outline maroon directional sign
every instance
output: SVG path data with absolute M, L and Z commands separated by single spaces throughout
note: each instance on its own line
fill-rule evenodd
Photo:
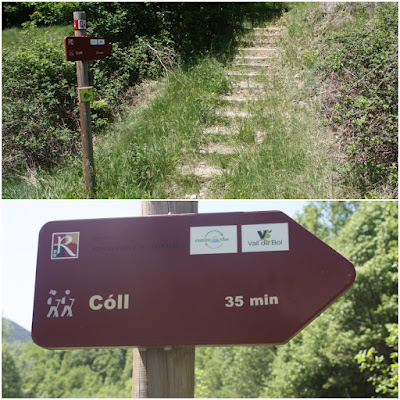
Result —
M 350 262 L 281 211 L 170 215 L 112 219 L 61 221 L 47 223 L 41 230 L 39 240 L 32 334 L 34 342 L 46 348 L 188 345 L 281 344 L 289 340 L 341 295 L 351 287 L 355 278 L 355 270 Z
M 79 61 L 98 60 L 106 58 L 110 54 L 112 50 L 112 45 L 105 39 L 101 37 L 94 37 L 86 36 L 82 37 L 72 36 L 70 37 L 65 37 L 64 40 L 65 54 L 66 60 L 71 61 Z

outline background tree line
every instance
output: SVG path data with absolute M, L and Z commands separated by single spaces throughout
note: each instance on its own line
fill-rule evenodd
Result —
M 317 202 L 308 204 L 296 218 L 300 223 L 354 263 L 357 274 L 356 281 L 351 289 L 288 343 L 281 346 L 200 347 L 196 349 L 196 397 L 394 397 L 398 397 L 398 229 L 398 202 Z M 12 345 L 4 341 L 8 334 L 3 335 L 3 397 L 131 397 L 132 349 L 94 350 L 67 350 L 51 351 L 40 348 L 31 342 L 20 345 Z

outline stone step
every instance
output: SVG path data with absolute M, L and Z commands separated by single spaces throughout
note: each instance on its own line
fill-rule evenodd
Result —
M 219 116 L 231 118 L 249 118 L 253 117 L 253 114 L 249 113 L 249 112 L 233 110 L 217 110 L 216 113 L 217 116 Z
M 255 31 L 280 31 L 287 30 L 287 28 L 285 27 L 267 27 L 263 28 L 259 27 L 253 27 L 252 30 Z
M 249 63 L 237 62 L 233 64 L 233 67 L 242 67 L 259 68 L 266 68 L 270 67 L 270 64 L 260 63 Z
M 242 48 L 260 47 L 264 47 L 275 46 L 278 37 L 274 38 L 260 38 L 252 40 L 244 41 L 241 44 Z
M 251 81 L 239 81 L 241 82 L 234 83 L 233 86 L 234 88 L 245 89 L 263 89 L 264 85 L 261 83 L 259 83 Z
M 258 97 L 252 96 L 247 97 L 242 95 L 232 95 L 228 96 L 221 96 L 220 99 L 225 101 L 236 102 L 252 102 L 261 100 Z
M 280 32 L 255 32 L 253 33 L 253 37 L 277 37 L 281 36 L 284 32 L 282 31 Z
M 246 99 L 247 100 L 237 100 L 239 102 L 245 102 L 243 101 L 254 102 L 259 101 L 265 98 L 266 94 L 265 90 L 262 88 L 238 88 L 233 91 L 232 95 Z M 235 101 L 236 100 L 231 100 L 231 101 Z
M 187 165 L 183 166 L 180 170 L 181 174 L 188 175 L 192 173 L 198 177 L 205 178 L 209 178 L 215 176 L 222 175 L 223 172 L 222 169 L 207 164 L 206 162 L 202 161 L 197 164 L 193 169 L 193 165 Z
M 226 126 L 221 126 L 215 125 L 213 126 L 208 127 L 204 130 L 204 134 L 209 135 L 234 135 L 238 133 L 230 127 Z
M 250 71 L 246 72 L 242 71 L 228 71 L 227 74 L 229 76 L 233 76 L 233 77 L 237 76 L 242 77 L 246 77 L 250 78 L 255 77 L 262 76 L 262 74 L 256 71 Z
M 266 39 L 262 40 L 262 39 L 257 41 L 257 40 L 252 42 L 253 45 L 256 46 L 275 46 L 277 42 L 277 40 Z
M 247 56 L 237 57 L 242 61 L 247 61 L 245 60 L 254 61 L 262 61 L 269 60 L 273 58 L 272 56 L 249 56 L 245 55 Z
M 205 154 L 218 154 L 225 155 L 236 154 L 237 152 L 235 148 L 218 143 L 212 143 L 200 149 L 200 153 Z
M 264 47 L 245 47 L 241 48 L 238 48 L 238 51 L 245 52 L 273 52 L 277 51 L 277 49 L 276 47 L 272 48 Z

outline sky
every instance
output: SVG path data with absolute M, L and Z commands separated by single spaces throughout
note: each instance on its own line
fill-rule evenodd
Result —
M 32 322 L 37 250 L 39 232 L 42 226 L 49 221 L 63 220 L 125 217 L 140 216 L 140 200 L 1 200 L 1 253 L 2 275 L 2 317 L 10 319 L 30 331 Z M 199 213 L 278 210 L 293 218 L 297 212 L 301 211 L 308 201 L 293 200 L 199 200 Z

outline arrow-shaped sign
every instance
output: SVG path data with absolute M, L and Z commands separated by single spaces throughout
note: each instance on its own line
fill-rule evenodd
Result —
M 352 286 L 356 272 L 350 262 L 289 217 L 279 211 L 261 212 L 171 215 L 115 219 L 84 220 L 49 222 L 40 231 L 37 268 L 32 337 L 38 345 L 49 348 L 184 345 L 284 344 Z
M 82 36 L 83 37 L 75 36 L 65 37 L 64 40 L 65 54 L 66 60 L 73 61 L 83 61 L 104 59 L 111 53 L 112 49 L 112 45 L 105 39 L 100 37 Z

